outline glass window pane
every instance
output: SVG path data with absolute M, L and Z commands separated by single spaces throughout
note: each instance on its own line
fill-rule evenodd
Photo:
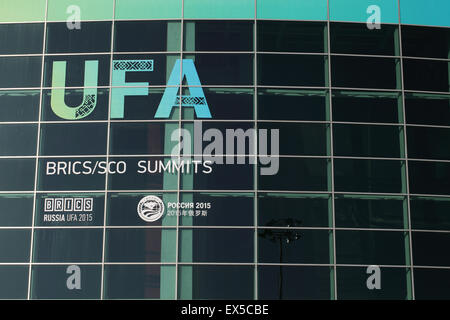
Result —
M 88 0 L 48 0 L 48 7 L 47 20 L 54 21 L 63 21 L 67 19 L 71 14 L 67 13 L 67 8 L 71 5 L 75 5 L 79 6 L 82 13 L 81 16 L 81 20 L 112 20 L 113 16 L 113 12 L 114 0 L 98 0 L 94 1 Z
M 414 282 L 415 298 L 418 300 L 450 300 L 450 292 L 448 289 L 450 286 L 450 269 L 440 269 L 414 268 Z
M 406 56 L 441 58 L 447 59 L 449 57 L 450 49 L 450 31 L 446 28 L 435 28 L 420 26 L 408 26 L 406 25 L 401 27 L 402 33 L 403 55 Z
M 331 262 L 330 251 L 330 230 L 314 230 L 294 229 L 260 229 L 258 232 L 258 258 L 260 263 L 300 263 L 323 264 L 328 264 Z
M 325 23 L 311 22 L 272 21 L 258 21 L 258 51 L 273 52 L 298 52 L 319 53 L 323 53 L 325 49 L 325 33 L 326 35 Z
M 404 187 L 402 184 L 402 172 L 404 169 L 404 163 L 400 161 L 382 160 L 367 160 L 345 159 L 335 159 L 334 163 L 335 169 L 335 187 L 336 191 L 362 192 L 391 193 L 401 193 Z
M 357 125 L 334 124 L 333 129 L 334 155 L 339 156 L 370 157 L 378 157 L 397 158 L 402 156 L 403 152 L 400 148 L 403 137 L 402 127 L 393 126 Z
M 0 191 L 31 191 L 34 189 L 35 163 L 36 159 L 0 159 Z
M 450 150 L 441 146 L 445 145 L 450 139 L 450 129 L 423 127 L 417 127 L 407 126 L 408 150 L 408 155 L 410 158 L 423 159 L 429 159 L 450 160 Z
M 42 52 L 44 24 L 40 23 L 29 23 L 25 24 L 0 24 L 0 42 L 2 45 L 0 48 L 0 54 L 41 54 Z
M 111 22 L 83 22 L 81 28 L 76 30 L 69 29 L 66 22 L 61 23 L 47 23 L 46 53 L 61 53 L 110 52 L 111 48 Z
M 29 90 L 25 91 L 19 90 L 9 91 L 5 91 L 1 90 L 0 93 L 0 122 L 25 121 L 38 121 L 39 106 L 40 92 L 37 90 Z
M 199 0 L 184 0 L 184 19 L 203 19 L 207 18 L 212 19 L 255 19 L 255 4 L 254 0 L 215 0 L 214 2 Z
M 405 199 L 399 198 L 376 196 L 343 195 L 335 196 L 336 227 L 349 228 L 395 228 L 402 229 L 405 227 L 406 207 Z
M 48 156 L 51 155 L 99 155 L 106 154 L 107 128 L 107 123 L 78 123 L 76 124 L 42 124 L 41 127 L 40 154 Z
M 413 229 L 440 230 L 450 230 L 450 199 L 446 198 L 418 197 L 411 197 L 410 201 L 411 223 Z
M 177 193 L 150 193 L 108 193 L 107 225 L 112 226 L 175 226 L 177 223 L 177 216 L 169 216 L 168 211 L 169 210 L 168 206 L 169 202 L 173 203 L 177 202 Z M 165 206 L 165 211 L 163 217 L 156 221 L 152 222 L 145 222 L 138 214 L 137 209 L 140 201 L 148 195 L 152 195 L 161 199 Z
M 211 164 L 212 171 L 209 173 L 204 173 L 211 171 L 203 164 L 198 165 L 197 169 L 197 173 L 195 173 L 195 167 L 191 164 L 191 173 L 193 169 L 194 175 L 186 173 L 182 174 L 182 190 L 253 190 L 253 175 L 254 171 L 253 164 L 250 163 L 250 157 L 224 156 L 223 159 L 223 164 Z M 227 164 L 227 161 L 234 161 L 233 164 Z M 239 180 L 235 178 L 239 176 Z
M 104 299 L 174 299 L 175 291 L 175 266 L 146 265 L 105 265 L 104 284 Z
M 72 290 L 68 289 L 67 283 L 69 276 L 78 271 L 72 271 L 68 265 L 34 265 L 32 268 L 32 278 L 31 299 L 100 299 L 101 273 L 101 266 L 89 265 L 78 265 L 80 273 L 80 289 Z
M 273 226 L 286 227 L 295 223 L 300 227 L 326 227 L 330 226 L 330 204 L 328 195 L 314 195 L 271 193 L 259 194 L 258 201 L 258 225 L 268 227 Z
M 0 267 L 0 283 L 2 284 L 0 287 L 0 299 L 27 299 L 28 289 L 28 278 L 29 266 L 25 265 L 17 266 L 5 265 Z
M 399 108 L 401 108 L 401 104 L 399 104 L 400 98 L 397 93 L 371 92 L 349 91 L 343 91 L 333 90 L 333 98 L 332 102 L 333 110 L 333 121 L 354 122 L 365 122 L 388 123 L 399 123 Z
M 357 1 L 351 0 L 329 0 L 329 6 L 330 20 L 335 21 L 364 22 L 366 22 L 369 16 L 369 13 L 372 14 L 372 10 L 367 13 L 367 8 L 373 4 L 372 0 L 361 0 Z M 387 0 L 377 0 L 376 5 L 380 7 L 382 14 L 379 21 L 384 24 L 385 23 L 398 24 L 399 20 L 399 15 L 398 2 Z
M 171 151 L 170 145 L 165 145 L 166 139 L 165 133 L 172 127 L 176 128 L 177 124 L 157 123 L 111 123 L 110 144 L 110 153 L 120 155 L 149 154 L 161 155 L 165 153 Z
M 253 85 L 253 55 L 247 54 L 196 54 L 191 56 L 193 57 L 200 79 L 202 85 Z
M 184 226 L 252 226 L 254 223 L 254 201 L 253 194 L 239 193 L 183 193 L 181 198 L 184 203 L 193 203 L 193 216 L 183 214 L 180 218 L 180 224 Z M 206 211 L 206 215 L 203 215 L 204 211 Z M 182 214 L 184 210 L 180 210 Z
M 287 20 L 327 20 L 327 0 L 314 1 L 284 0 L 281 2 L 278 0 L 258 0 L 257 7 L 257 18 L 260 19 Z
M 396 36 L 396 32 L 397 26 L 391 25 L 384 25 L 379 29 L 369 29 L 366 23 L 362 24 L 356 23 L 330 23 L 331 43 L 331 53 L 350 54 L 385 55 L 396 56 L 396 44 L 398 40 Z
M 0 88 L 22 88 L 39 87 L 41 80 L 42 57 L 0 57 L 0 70 L 2 70 L 2 74 L 0 77 Z
M 31 226 L 32 222 L 33 204 L 33 194 L 2 194 L 0 197 L 0 226 L 10 227 L 17 226 Z
M 450 97 L 447 95 L 416 94 L 412 93 L 413 94 L 406 94 L 405 101 L 406 121 L 410 124 L 418 124 L 441 125 L 450 126 Z
M 391 89 L 396 89 L 397 87 L 396 72 L 397 60 L 389 58 L 377 58 L 355 57 L 333 56 L 331 62 L 333 87 L 358 88 Z
M 192 266 L 184 265 L 179 267 L 178 277 L 178 295 L 179 299 L 207 299 L 244 300 L 250 300 L 254 298 L 253 288 L 254 288 L 254 266 L 208 266 L 200 265 Z
M 33 258 L 34 262 L 68 262 L 72 263 L 83 262 L 102 262 L 102 257 L 103 229 L 73 229 L 65 228 L 63 229 L 35 229 L 34 234 L 34 251 Z
M 277 89 L 258 89 L 258 119 L 263 120 L 296 120 L 319 121 L 325 121 L 327 112 L 326 110 L 327 106 L 326 95 L 324 91 Z
M 450 257 L 448 254 L 444 254 L 440 248 L 448 248 L 450 245 L 450 233 L 424 232 L 413 232 L 412 241 L 412 247 L 414 260 L 414 264 L 418 266 L 443 266 L 450 267 Z
M 405 233 L 401 232 L 379 231 L 344 231 L 338 230 L 336 233 L 336 258 L 338 264 L 356 264 L 379 265 L 404 265 L 406 262 L 406 257 L 410 255 L 405 250 Z
M 72 193 L 68 194 L 58 193 L 52 193 L 50 194 L 38 193 L 36 201 L 35 226 L 103 226 L 104 222 L 104 193 L 99 193 L 95 194 L 91 193 Z
M 148 52 L 171 51 L 179 51 L 180 47 L 180 33 L 181 27 L 179 21 L 115 21 L 115 29 L 114 52 Z M 144 34 L 151 35 L 151 40 L 144 40 L 140 37 L 135 36 L 138 34 Z
M 282 55 L 258 54 L 258 85 L 264 85 L 287 86 L 300 86 L 321 87 L 325 87 L 325 76 L 326 72 L 325 61 L 325 57 L 319 55 L 315 56 L 309 55 Z
M 176 230 L 154 228 L 156 229 L 107 229 L 106 240 L 106 245 L 105 260 L 109 262 L 175 262 L 176 259 L 175 254 Z
M 431 162 L 409 161 L 408 167 L 409 175 L 410 192 L 414 194 L 450 194 L 450 164 L 442 162 Z
M 446 61 L 436 61 L 412 59 L 404 59 L 403 63 L 404 73 L 404 85 L 406 90 L 432 91 L 439 92 L 449 92 L 449 63 Z
M 248 21 L 212 21 L 186 21 L 184 29 L 184 50 L 191 51 L 253 51 L 253 23 Z
M 230 263 L 248 263 L 253 262 L 253 243 L 254 233 L 253 229 L 182 229 L 179 238 L 179 258 L 181 262 L 207 262 Z
M 144 0 L 116 0 L 115 9 L 115 18 L 118 19 L 128 20 L 135 19 L 180 19 L 182 15 L 182 3 L 178 0 L 154 0 L 150 1 Z
M 14 0 L 14 5 L 11 5 L 11 1 L 3 1 L 0 5 L 0 22 L 11 22 L 40 21 L 44 21 L 45 17 L 46 5 L 46 0 Z
M 262 300 L 283 300 L 331 300 L 331 274 L 332 270 L 328 267 L 305 267 L 283 266 L 258 266 L 258 298 Z
M 337 267 L 337 276 L 338 296 L 340 300 L 405 300 L 409 298 L 408 293 L 409 270 L 402 268 L 380 268 L 381 289 L 369 290 L 367 287 L 367 280 L 370 274 L 367 274 L 367 268 L 355 267 Z
M 9 125 L 0 125 L 0 156 L 30 156 L 36 154 L 37 134 L 37 125 L 33 124 L 21 125 L 7 124 Z
M 29 263 L 30 249 L 31 229 L 2 229 L 0 232 L 0 263 Z M 14 244 L 13 246 L 10 244 Z
M 105 188 L 106 158 L 76 158 L 43 158 L 39 159 L 38 189 L 41 191 L 74 190 L 104 190 Z M 104 168 L 99 168 L 99 165 Z
M 327 178 L 328 163 L 328 159 L 300 158 L 280 158 L 279 165 L 279 171 L 274 175 L 260 175 L 258 182 L 259 189 L 268 190 L 317 191 L 328 191 L 328 176 Z
M 321 156 L 327 155 L 328 125 L 322 124 L 300 123 L 265 122 L 258 123 L 258 129 L 267 129 L 269 133 L 272 130 L 279 130 L 280 139 L 279 144 L 279 155 L 298 155 Z

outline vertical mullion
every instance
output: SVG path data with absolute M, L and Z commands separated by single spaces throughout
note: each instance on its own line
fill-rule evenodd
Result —
M 182 129 L 182 114 L 183 116 L 182 107 L 183 83 L 183 66 L 184 44 L 184 0 L 180 0 L 182 1 L 181 11 L 180 36 L 180 80 L 179 93 L 180 97 L 179 102 L 179 119 L 178 121 L 179 129 Z M 176 237 L 175 242 L 176 248 L 175 252 L 176 256 L 175 261 L 175 286 L 174 290 L 175 294 L 174 300 L 178 300 L 178 291 L 179 269 L 179 248 L 180 230 L 179 226 L 180 222 L 180 217 L 177 211 L 176 220 Z M 182 175 L 178 171 L 177 188 L 177 202 L 179 203 L 181 199 L 180 193 L 182 180 Z M 181 162 L 181 147 L 178 150 L 178 161 Z M 178 138 L 181 142 L 181 130 L 179 130 L 180 134 Z
M 331 194 L 332 202 L 331 200 L 332 210 L 332 227 L 333 249 L 333 259 L 332 263 L 333 267 L 333 274 L 334 296 L 334 300 L 337 300 L 337 283 L 336 250 L 336 237 L 335 214 L 335 194 L 334 171 L 334 153 L 333 130 L 333 119 L 332 96 L 332 82 L 331 59 L 331 43 L 330 20 L 330 0 L 327 0 L 327 48 L 328 70 L 328 81 L 329 115 L 329 123 L 330 155 L 331 159 L 330 163 L 331 169 L 331 177 L 329 177 L 331 180 Z M 331 253 L 330 258 L 331 260 Z M 328 169 L 327 172 L 328 175 Z
M 114 51 L 115 21 L 115 13 L 116 1 L 114 0 L 113 4 L 113 8 L 111 24 L 110 63 L 109 70 L 110 74 L 109 85 L 109 97 L 108 101 L 107 122 L 107 130 L 106 153 L 106 160 L 109 164 L 110 143 L 111 125 L 111 119 L 110 115 L 111 111 L 112 85 L 113 63 Z M 109 172 L 106 172 L 105 177 L 104 199 L 103 236 L 102 251 L 101 274 L 101 282 L 100 299 L 104 299 L 104 285 L 105 279 L 104 275 L 105 271 L 105 263 L 106 241 L 107 208 L 108 206 L 108 184 Z
M 403 122 L 404 144 L 405 168 L 404 166 L 405 176 L 405 191 L 407 195 L 407 203 L 408 225 L 409 251 L 410 266 L 411 288 L 411 297 L 414 301 L 415 297 L 414 282 L 414 268 L 412 248 L 412 228 L 411 223 L 410 200 L 409 175 L 408 154 L 407 131 L 406 119 L 405 98 L 404 76 L 403 55 L 402 36 L 401 13 L 401 2 L 402 1 L 398 0 L 398 18 L 399 20 L 398 25 L 399 53 L 400 57 L 401 89 L 402 102 Z
M 29 266 L 28 282 L 27 299 L 30 300 L 31 298 L 32 266 L 33 262 L 34 242 L 34 230 L 36 210 L 37 198 L 37 189 L 39 173 L 39 163 L 41 127 L 42 102 L 43 100 L 44 75 L 45 65 L 46 40 L 47 30 L 47 20 L 48 4 L 48 0 L 46 0 L 44 20 L 43 40 L 42 55 L 41 69 L 40 92 L 40 96 L 38 116 L 37 139 L 35 165 L 34 189 L 33 200 L 32 219 L 31 228 L 30 243 Z
M 254 39 L 253 38 L 254 69 L 253 79 L 254 85 L 254 109 L 253 111 L 255 135 L 255 144 L 254 148 L 255 156 L 255 162 L 253 167 L 254 173 L 254 241 L 254 261 L 255 265 L 254 270 L 254 299 L 258 301 L 258 285 L 259 287 L 258 278 L 258 211 L 258 159 L 259 161 L 258 152 L 259 137 L 258 130 L 258 95 L 257 62 L 257 43 L 257 0 L 254 1 L 255 6 L 254 11 L 254 26 L 253 33 Z M 250 157 L 249 160 L 250 163 Z

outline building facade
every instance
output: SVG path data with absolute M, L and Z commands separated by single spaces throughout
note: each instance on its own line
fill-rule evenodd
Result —
M 448 0 L 0 0 L 0 299 L 450 299 L 450 169 L 450 21 Z

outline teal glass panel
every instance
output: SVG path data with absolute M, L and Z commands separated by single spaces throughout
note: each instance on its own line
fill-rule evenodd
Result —
M 0 22 L 15 22 L 44 21 L 45 15 L 46 0 L 2 0 L 0 3 Z
M 259 0 L 257 4 L 257 19 L 275 19 L 298 20 L 327 20 L 327 0 L 282 0 L 284 1 L 276 0 Z
M 216 0 L 212 1 L 208 0 L 184 0 L 184 19 L 194 19 L 198 18 L 203 19 L 217 19 L 221 18 L 226 19 L 254 19 L 255 15 L 255 0 Z
M 329 0 L 330 4 L 330 20 L 333 21 L 360 22 L 367 22 L 368 18 L 374 14 L 374 11 L 368 9 L 371 5 L 376 5 L 380 8 L 381 18 L 381 23 L 398 23 L 399 18 L 398 9 L 398 2 L 393 0 L 379 0 L 375 1 L 371 0 Z
M 450 25 L 449 10 L 450 12 L 450 2 L 447 0 L 429 0 L 425 1 L 421 0 L 404 0 L 400 2 L 401 22 L 405 24 L 425 25 L 434 26 L 444 26 L 449 27 Z
M 116 0 L 115 11 L 115 18 L 127 20 L 136 19 L 177 19 L 181 18 L 182 6 L 182 0 L 154 0 L 150 1 L 146 0 Z
M 96 1 L 88 0 L 48 0 L 48 15 L 47 20 L 52 21 L 65 21 L 75 13 L 70 6 L 78 6 L 80 10 L 80 20 L 111 20 L 113 16 L 113 12 L 114 0 L 94 0 Z

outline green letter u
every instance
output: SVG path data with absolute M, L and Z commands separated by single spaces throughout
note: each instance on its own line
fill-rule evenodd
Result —
M 57 61 L 53 62 L 52 84 L 51 97 L 51 107 L 54 113 L 62 119 L 71 120 L 76 120 L 84 118 L 91 114 L 95 108 L 97 103 L 98 66 L 98 61 L 94 60 L 86 61 L 85 66 L 83 101 L 78 107 L 70 107 L 66 105 L 65 100 L 66 61 Z

